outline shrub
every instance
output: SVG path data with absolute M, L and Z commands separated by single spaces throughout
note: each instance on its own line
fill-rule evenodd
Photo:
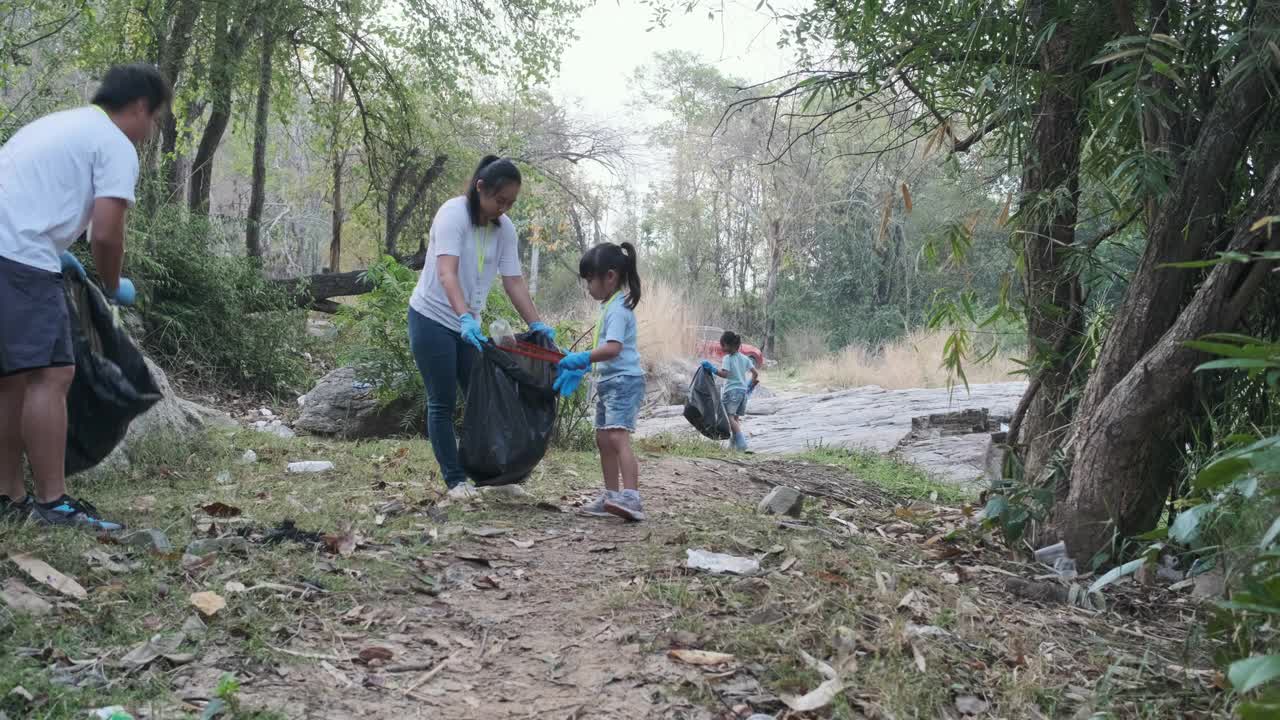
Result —
M 183 218 L 177 210 L 165 210 L 138 224 L 131 237 L 127 274 L 132 276 L 140 292 L 139 306 L 145 329 L 141 343 L 164 365 L 203 383 L 276 393 L 297 391 L 307 382 L 305 311 L 296 308 L 288 291 L 266 279 L 257 260 L 225 254 L 226 244 L 206 218 Z

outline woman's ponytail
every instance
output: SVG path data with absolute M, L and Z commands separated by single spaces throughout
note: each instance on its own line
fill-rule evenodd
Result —
M 639 303 L 642 295 L 641 282 L 638 272 L 637 256 L 635 247 L 630 242 L 621 242 L 620 246 L 628 261 L 626 271 L 628 290 L 628 296 L 626 304 L 628 308 L 634 310 Z

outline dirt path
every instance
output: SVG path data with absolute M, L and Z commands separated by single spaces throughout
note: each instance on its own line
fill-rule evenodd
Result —
M 679 536 L 682 516 L 734 499 L 752 483 L 706 484 L 697 481 L 708 474 L 684 459 L 644 463 L 641 476 L 651 519 L 639 524 L 583 517 L 575 512 L 556 513 L 526 505 L 511 505 L 499 511 L 495 529 L 510 530 L 499 536 L 479 539 L 461 532 L 445 551 L 420 564 L 419 571 L 371 589 L 374 597 L 357 599 L 358 608 L 337 621 L 315 618 L 304 622 L 286 650 L 308 656 L 352 657 L 369 646 L 391 649 L 395 659 L 379 670 L 328 661 L 329 667 L 299 664 L 287 669 L 284 678 L 269 672 L 244 693 L 245 702 L 300 718 L 371 717 L 504 719 L 509 718 L 704 718 L 712 715 L 672 692 L 685 671 L 646 647 L 673 614 L 650 607 L 627 607 L 627 600 L 645 568 L 628 558 L 631 550 Z M 425 586 L 410 575 L 431 575 L 446 588 L 435 597 L 409 588 Z M 399 666 L 419 666 L 422 671 L 387 673 Z M 196 687 L 211 678 L 192 678 Z

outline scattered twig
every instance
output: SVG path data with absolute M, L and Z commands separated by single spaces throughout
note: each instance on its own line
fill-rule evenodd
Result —
M 419 687 L 429 681 L 441 672 L 444 668 L 458 653 L 455 652 L 439 662 L 435 667 L 427 671 L 421 676 L 404 691 L 405 695 L 410 695 Z

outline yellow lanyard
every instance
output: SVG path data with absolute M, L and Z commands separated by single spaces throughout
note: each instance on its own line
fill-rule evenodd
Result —
M 620 290 L 603 303 L 601 318 L 596 328 L 593 344 L 593 349 L 600 347 L 600 339 L 609 307 L 612 303 L 622 295 L 622 291 Z
M 477 243 L 477 262 L 478 270 L 477 285 L 483 274 L 486 257 L 486 248 L 490 238 L 491 228 L 487 225 L 484 229 L 484 238 Z

